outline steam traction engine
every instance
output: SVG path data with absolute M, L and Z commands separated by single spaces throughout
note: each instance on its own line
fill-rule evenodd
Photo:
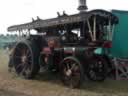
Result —
M 18 31 L 27 30 L 29 31 L 33 29 L 37 31 L 37 35 L 30 35 L 24 40 L 19 41 L 14 48 L 14 50 L 12 54 L 13 67 L 15 68 L 15 72 L 20 76 L 25 78 L 26 79 L 31 79 L 35 77 L 40 69 L 48 70 L 53 71 L 53 70 L 59 73 L 61 79 L 65 85 L 72 87 L 76 87 L 80 86 L 80 85 L 84 79 L 85 75 L 91 80 L 98 81 L 102 81 L 106 78 L 108 71 L 109 68 L 111 68 L 111 64 L 105 52 L 104 51 L 105 48 L 110 48 L 111 46 L 111 38 L 112 26 L 118 22 L 118 21 L 117 17 L 112 14 L 111 13 L 104 10 L 91 10 L 93 11 L 80 12 L 79 14 L 69 15 L 65 14 L 67 13 L 63 13 L 63 15 L 58 15 L 58 17 L 56 18 L 44 20 L 38 18 L 38 19 L 33 21 L 29 23 L 18 25 L 12 26 L 8 28 L 8 31 Z M 102 49 L 102 52 L 100 54 L 96 52 L 98 48 Z

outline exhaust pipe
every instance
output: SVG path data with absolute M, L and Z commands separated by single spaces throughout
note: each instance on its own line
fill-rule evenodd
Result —
M 84 12 L 88 9 L 86 4 L 86 0 L 79 0 L 79 4 L 78 9 L 80 12 Z

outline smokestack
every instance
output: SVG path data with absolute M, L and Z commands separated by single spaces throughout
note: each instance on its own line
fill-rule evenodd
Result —
M 88 9 L 86 5 L 86 0 L 79 0 L 79 4 L 78 9 L 80 12 L 84 12 Z

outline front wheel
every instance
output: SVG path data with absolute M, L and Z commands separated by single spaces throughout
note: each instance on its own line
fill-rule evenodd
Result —
M 80 87 L 80 86 L 82 83 L 84 76 L 82 66 L 78 59 L 77 59 L 74 57 L 68 57 L 64 58 L 65 59 L 61 62 L 60 67 L 60 72 L 61 74 L 60 75 L 61 79 L 64 84 L 65 85 L 71 88 L 75 88 Z
M 107 72 L 108 68 L 108 66 L 107 68 L 108 64 L 107 61 L 102 57 L 104 56 L 95 56 L 91 59 L 93 60 L 88 64 L 87 72 L 87 76 L 90 80 L 95 81 L 104 81 L 106 79 L 108 71 Z

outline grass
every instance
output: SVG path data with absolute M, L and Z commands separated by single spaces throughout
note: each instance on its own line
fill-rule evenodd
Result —
M 38 75 L 38 77 L 34 80 L 25 80 L 20 78 L 15 75 L 12 74 L 8 72 L 8 64 L 7 66 L 8 60 L 8 56 L 5 50 L 0 50 L 0 96 L 128 96 L 128 81 L 114 80 L 106 80 L 103 82 L 94 82 L 88 81 L 86 80 L 80 89 L 70 89 L 65 87 L 61 82 L 56 75 L 50 74 L 44 74 Z M 12 94 L 14 95 L 11 95 Z

